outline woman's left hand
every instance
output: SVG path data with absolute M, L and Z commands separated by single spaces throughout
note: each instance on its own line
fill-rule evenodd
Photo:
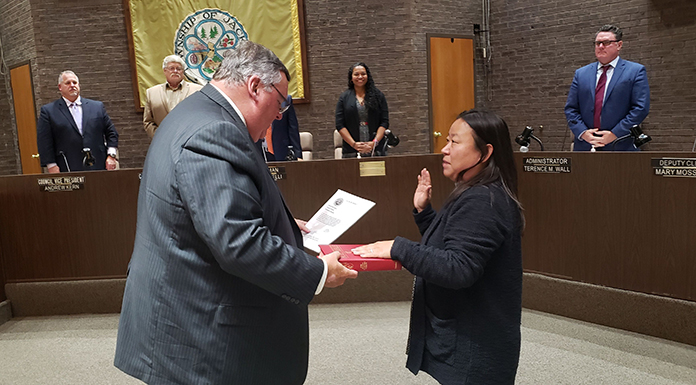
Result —
M 378 258 L 391 259 L 391 249 L 394 242 L 393 239 L 389 241 L 381 241 L 370 244 L 365 245 L 355 248 L 351 250 L 355 255 L 359 255 L 361 257 L 374 258 Z

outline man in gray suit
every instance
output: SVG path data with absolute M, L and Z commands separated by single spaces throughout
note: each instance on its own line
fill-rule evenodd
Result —
M 286 105 L 289 74 L 282 62 L 269 50 L 252 42 L 240 42 L 238 47 L 227 56 L 209 84 L 183 101 L 162 122 L 163 131 L 154 138 L 145 161 L 139 194 L 136 238 L 125 290 L 117 340 L 115 366 L 149 384 L 302 384 L 306 376 L 308 359 L 308 322 L 307 305 L 322 288 L 339 286 L 348 278 L 355 278 L 358 274 L 338 263 L 338 253 L 313 257 L 303 252 L 301 234 L 254 143 L 261 138 L 272 121 L 280 118 Z

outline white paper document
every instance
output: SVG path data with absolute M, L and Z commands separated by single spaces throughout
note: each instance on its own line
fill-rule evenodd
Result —
M 346 192 L 339 189 L 313 216 L 306 225 L 310 232 L 303 234 L 303 242 L 305 247 L 316 252 L 320 252 L 319 244 L 330 244 L 348 229 L 369 210 L 376 204 L 374 202 L 364 199 Z

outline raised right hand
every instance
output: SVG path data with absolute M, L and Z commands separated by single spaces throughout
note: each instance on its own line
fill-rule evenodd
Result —
M 429 172 L 426 168 L 423 168 L 418 176 L 418 184 L 413 197 L 414 208 L 419 212 L 426 208 L 430 203 L 432 192 L 431 178 Z

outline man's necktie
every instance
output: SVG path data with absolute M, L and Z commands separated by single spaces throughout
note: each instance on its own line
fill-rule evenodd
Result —
M 266 134 L 265 139 L 267 146 L 267 151 L 272 154 L 274 154 L 272 138 L 272 123 L 267 130 Z
M 73 117 L 77 127 L 81 135 L 82 135 L 82 115 L 77 103 L 71 103 L 69 107 L 70 112 Z
M 607 78 L 606 73 L 610 65 L 606 65 L 602 67 L 602 73 L 599 78 L 596 88 L 595 93 L 594 116 L 593 128 L 600 128 L 600 121 L 603 103 Z

